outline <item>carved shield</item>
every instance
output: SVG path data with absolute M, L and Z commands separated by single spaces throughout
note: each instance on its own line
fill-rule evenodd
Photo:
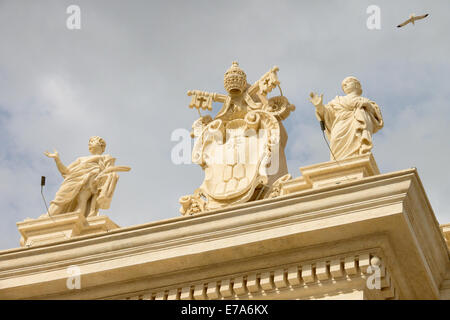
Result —
M 218 200 L 236 198 L 248 192 L 252 192 L 259 182 L 258 178 L 260 166 L 265 154 L 264 152 L 267 142 L 267 137 L 259 132 L 249 129 L 246 121 L 242 119 L 238 119 L 229 122 L 226 126 L 226 138 L 224 142 L 222 139 L 213 139 L 205 145 L 203 151 L 205 162 L 205 178 L 201 188 L 206 193 L 211 197 Z

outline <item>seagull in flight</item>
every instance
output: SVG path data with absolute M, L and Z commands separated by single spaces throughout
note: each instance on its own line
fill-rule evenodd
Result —
M 419 16 L 415 16 L 415 14 L 411 14 L 408 20 L 405 21 L 397 26 L 399 28 L 404 26 L 410 23 L 412 23 L 414 26 L 414 22 L 417 20 L 420 20 L 425 18 L 430 14 L 426 14 Z

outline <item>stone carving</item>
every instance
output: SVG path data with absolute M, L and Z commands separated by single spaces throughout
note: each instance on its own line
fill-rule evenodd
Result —
M 325 123 L 325 131 L 328 137 L 332 154 L 330 156 L 331 160 L 338 160 L 365 154 L 370 153 L 373 146 L 372 141 L 372 135 L 383 127 L 383 120 L 380 109 L 376 103 L 368 99 L 361 96 L 362 92 L 361 85 L 358 79 L 354 77 L 346 77 L 342 83 L 342 88 L 346 96 L 337 96 L 327 104 L 323 106 L 323 93 L 320 96 L 315 93 L 311 92 L 310 97 L 310 101 L 316 108 L 316 117 Z
M 201 212 L 230 205 L 267 197 L 270 187 L 275 180 L 287 173 L 287 168 L 284 150 L 287 139 L 287 134 L 281 122 L 296 108 L 282 95 L 270 98 L 266 97 L 274 88 L 279 87 L 279 81 L 277 75 L 278 68 L 274 67 L 252 85 L 247 83 L 246 75 L 237 62 L 233 62 L 231 67 L 226 71 L 224 79 L 224 86 L 229 95 L 194 90 L 187 93 L 192 97 L 189 107 L 199 109 L 212 110 L 212 102 L 222 102 L 222 108 L 214 119 L 210 116 L 202 116 L 192 124 L 191 136 L 197 138 L 194 145 L 192 155 L 192 161 L 201 166 L 205 173 L 205 178 L 202 184 L 193 195 L 184 196 L 180 198 L 181 207 L 180 211 L 183 215 Z
M 122 171 L 128 171 L 132 168 L 124 166 L 115 166 L 115 158 L 109 155 L 102 155 L 106 147 L 105 141 L 99 137 L 95 136 L 90 138 L 89 145 L 90 156 L 81 157 L 77 159 L 67 167 L 62 163 L 56 150 L 53 153 L 45 152 L 45 155 L 54 159 L 57 167 L 64 179 L 62 184 L 56 194 L 55 198 L 50 204 L 47 214 L 41 216 L 41 218 L 51 216 L 72 212 L 84 213 L 84 217 L 93 216 L 97 216 L 99 209 L 108 209 L 110 205 L 117 182 L 119 178 L 117 172 Z
M 281 177 L 273 183 L 272 188 L 268 197 L 269 198 L 274 198 L 280 196 L 282 192 L 282 189 L 283 183 L 288 181 L 292 179 L 292 176 L 289 174 L 287 174 Z
M 201 196 L 200 191 L 198 188 L 194 193 L 193 195 L 188 195 L 181 197 L 179 201 L 181 205 L 180 212 L 184 215 L 192 215 L 200 212 L 205 211 L 205 206 L 206 202 Z

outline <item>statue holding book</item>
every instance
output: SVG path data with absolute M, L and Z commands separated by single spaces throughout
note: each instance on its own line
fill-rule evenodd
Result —
M 110 205 L 119 176 L 116 172 L 132 170 L 130 167 L 122 166 L 115 166 L 115 158 L 107 154 L 103 154 L 106 147 L 105 141 L 101 137 L 95 136 L 90 138 L 89 143 L 89 150 L 91 155 L 78 158 L 68 166 L 65 166 L 60 159 L 57 150 L 53 153 L 45 152 L 46 156 L 54 159 L 57 167 L 61 174 L 64 180 L 56 194 L 55 199 L 51 202 L 47 214 L 40 217 L 52 216 L 72 212 L 76 212 L 83 213 L 85 217 L 94 216 L 98 215 L 99 209 L 108 209 Z

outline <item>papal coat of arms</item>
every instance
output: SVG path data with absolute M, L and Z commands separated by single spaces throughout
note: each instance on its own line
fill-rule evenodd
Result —
M 277 184 L 277 180 L 286 178 L 287 168 L 284 150 L 287 140 L 287 135 L 282 123 L 295 108 L 282 94 L 277 75 L 278 68 L 274 67 L 252 85 L 248 84 L 246 75 L 237 62 L 233 62 L 231 67 L 226 71 L 224 79 L 224 86 L 229 95 L 225 95 L 195 90 L 187 92 L 192 98 L 189 108 L 212 110 L 212 102 L 219 102 L 224 105 L 214 119 L 209 116 L 202 116 L 193 123 L 191 135 L 196 138 L 192 153 L 192 161 L 202 167 L 205 173 L 204 181 L 194 193 L 180 198 L 180 212 L 184 215 L 190 215 L 231 205 L 266 198 L 273 191 Z M 278 86 L 281 95 L 268 98 L 268 94 Z

